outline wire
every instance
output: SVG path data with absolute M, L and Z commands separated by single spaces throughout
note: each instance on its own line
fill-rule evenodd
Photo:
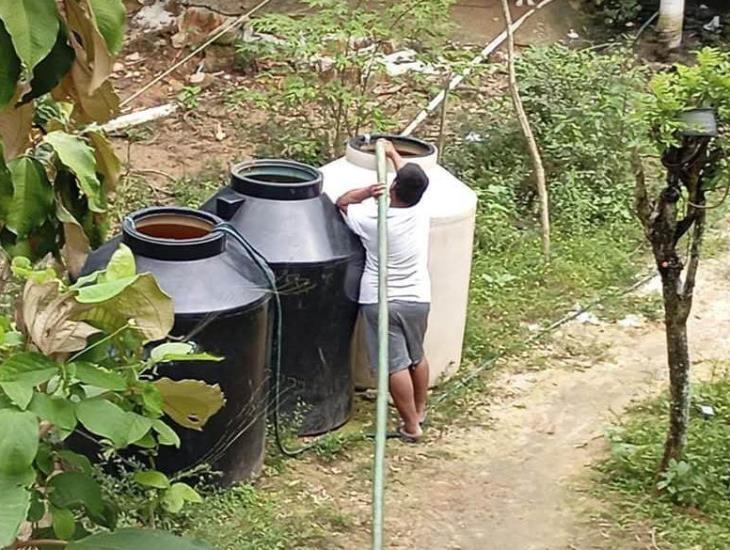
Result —
M 283 335 L 282 310 L 280 295 L 277 289 L 276 276 L 263 255 L 231 224 L 224 222 L 214 228 L 213 232 L 220 232 L 232 237 L 244 250 L 248 254 L 265 277 L 270 288 L 274 301 L 274 339 L 271 360 L 273 364 L 274 387 L 274 405 L 273 409 L 275 442 L 281 453 L 288 457 L 296 457 L 317 446 L 326 436 L 321 436 L 309 443 L 294 449 L 287 448 L 282 439 L 281 428 L 280 405 L 281 364 Z

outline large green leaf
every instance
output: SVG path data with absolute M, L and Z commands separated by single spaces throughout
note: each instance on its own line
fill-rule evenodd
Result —
M 55 534 L 60 540 L 67 540 L 73 537 L 76 527 L 74 514 L 71 510 L 64 508 L 51 507 L 52 527 Z
M 4 548 L 12 543 L 16 538 L 22 522 L 25 520 L 30 506 L 30 501 L 31 493 L 23 487 L 0 483 L 0 548 Z
M 70 432 L 75 429 L 77 422 L 75 414 L 75 406 L 73 402 L 61 397 L 51 397 L 44 393 L 36 393 L 33 397 L 28 409 L 36 414 L 42 419 L 48 421 L 59 429 L 66 432 Z
M 12 39 L 17 54 L 25 65 L 27 70 L 31 71 L 51 50 L 55 42 L 60 23 L 55 0 L 20 0 L 8 1 L 0 1 L 0 17 Z
M 196 353 L 195 346 L 189 343 L 179 342 L 167 342 L 157 346 L 151 350 L 150 355 L 151 361 L 156 364 L 161 363 L 179 361 L 213 361 L 215 362 L 222 361 L 222 358 L 206 353 Z
M 20 75 L 21 69 L 21 64 L 12 44 L 11 38 L 1 20 L 0 22 L 0 111 L 4 109 L 14 96 L 16 89 L 16 84 Z M 0 157 L 2 156 L 0 151 Z
M 11 356 L 0 364 L 0 381 L 22 382 L 31 386 L 36 386 L 48 381 L 54 375 L 58 372 L 58 365 L 50 359 L 40 353 L 32 352 L 22 352 Z
M 184 483 L 175 483 L 168 489 L 164 491 L 161 498 L 161 502 L 164 508 L 169 512 L 174 514 L 179 513 L 187 502 L 199 503 L 203 502 L 201 496 L 191 487 Z
M 75 51 L 69 46 L 67 37 L 64 27 L 60 26 L 56 41 L 52 49 L 47 56 L 42 59 L 34 69 L 32 79 L 30 84 L 31 88 L 22 98 L 21 102 L 26 102 L 39 97 L 49 92 L 59 84 L 64 77 L 69 72 L 75 57 Z
M 24 352 L 12 356 L 0 365 L 0 387 L 7 396 L 21 409 L 25 409 L 31 401 L 34 387 L 51 379 L 58 371 L 57 366 L 43 355 L 31 352 Z
M 113 254 L 104 272 L 104 280 L 108 282 L 121 279 L 127 279 L 136 276 L 136 265 L 133 253 L 129 247 L 121 243 Z
M 136 471 L 133 477 L 134 481 L 140 485 L 147 487 L 159 489 L 166 489 L 170 487 L 170 479 L 164 474 L 155 470 Z
M 51 185 L 48 181 L 44 170 L 38 161 L 27 157 L 21 157 L 11 161 L 8 165 L 13 183 L 13 196 L 8 207 L 7 220 L 6 224 L 7 228 L 20 237 L 28 235 L 33 229 L 42 226 L 52 212 L 53 192 Z
M 110 532 L 96 534 L 77 541 L 72 541 L 65 550 L 127 550 L 131 549 L 142 550 L 213 550 L 212 546 L 207 542 L 179 537 L 164 531 L 145 529 L 126 528 Z
M 73 365 L 75 378 L 86 384 L 100 388 L 115 391 L 123 391 L 127 388 L 127 384 L 123 376 L 116 372 L 85 362 L 76 362 L 71 365 Z
M 153 276 L 148 273 L 128 278 L 123 278 L 80 288 L 76 300 L 85 307 L 80 308 L 76 319 L 88 321 L 92 325 L 109 333 L 126 325 L 131 320 L 146 342 L 164 339 L 172 328 L 174 320 L 174 312 L 171 298 L 161 290 Z
M 176 432 L 162 420 L 157 419 L 153 421 L 153 429 L 158 435 L 157 439 L 160 445 L 173 446 L 179 448 L 181 443 L 180 439 Z
M 113 55 L 118 54 L 122 47 L 124 38 L 125 16 L 125 10 L 121 0 L 88 0 L 88 4 L 91 10 L 92 15 L 97 28 L 105 41 L 109 52 Z
M 162 378 L 154 383 L 164 398 L 164 411 L 170 418 L 183 427 L 201 431 L 209 418 L 220 410 L 226 401 L 218 385 L 209 385 L 199 380 L 183 380 L 175 381 L 168 378 Z
M 49 493 L 49 499 L 53 505 L 59 508 L 73 508 L 84 507 L 90 514 L 98 516 L 103 515 L 104 505 L 101 488 L 98 482 L 90 476 L 80 472 L 64 472 L 51 478 L 48 483 Z
M 126 447 L 145 436 L 152 427 L 152 420 L 132 412 L 125 411 L 109 401 L 102 398 L 86 399 L 77 405 L 77 418 L 86 429 L 95 434 L 112 442 L 115 447 L 120 448 Z
M 3 409 L 0 413 L 0 475 L 5 476 L 19 475 L 27 472 L 35 457 L 38 449 L 38 421 L 35 414 L 29 412 L 25 412 Z
M 63 165 L 75 174 L 81 190 L 88 200 L 90 210 L 97 212 L 104 212 L 106 208 L 106 203 L 101 186 L 96 174 L 96 162 L 93 150 L 89 147 L 83 139 L 59 130 L 51 132 L 44 137 L 43 141 L 52 147 Z

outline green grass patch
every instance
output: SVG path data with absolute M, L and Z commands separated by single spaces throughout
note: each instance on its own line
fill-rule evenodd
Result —
M 624 421 L 610 430 L 608 436 L 611 446 L 611 456 L 599 466 L 600 478 L 597 491 L 602 498 L 609 501 L 614 509 L 611 515 L 621 529 L 628 530 L 647 523 L 653 526 L 659 539 L 679 549 L 700 548 L 707 550 L 718 550 L 730 547 L 730 400 L 730 379 L 723 377 L 707 383 L 695 385 L 693 396 L 693 412 L 690 423 L 687 450 L 683 460 L 672 464 L 665 474 L 657 475 L 657 467 L 661 458 L 668 420 L 668 404 L 665 398 L 654 399 L 631 410 Z M 705 418 L 699 412 L 698 405 L 710 405 L 715 411 L 715 417 Z

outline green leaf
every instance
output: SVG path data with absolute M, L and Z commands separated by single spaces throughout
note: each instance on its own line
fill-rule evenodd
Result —
M 175 431 L 162 420 L 157 419 L 153 421 L 153 429 L 158 435 L 158 441 L 160 445 L 173 446 L 179 448 L 181 443 L 179 437 Z
M 121 0 L 87 0 L 96 26 L 106 43 L 109 52 L 113 55 L 118 54 L 122 47 L 124 38 L 125 16 L 125 10 Z
M 195 348 L 192 344 L 179 342 L 168 342 L 159 345 L 152 349 L 150 356 L 151 361 L 156 364 L 160 363 L 176 361 L 221 361 L 222 358 L 206 353 L 195 353 Z
M 153 383 L 149 382 L 140 382 L 138 387 L 141 388 L 141 396 L 145 410 L 152 416 L 157 417 L 161 416 L 163 412 L 164 401 L 160 393 Z
M 170 486 L 170 482 L 167 476 L 160 472 L 155 470 L 149 470 L 147 471 L 140 471 L 135 473 L 133 477 L 135 482 L 142 486 L 160 489 L 168 489 Z
M 75 378 L 86 384 L 100 388 L 115 391 L 123 391 L 127 389 L 127 384 L 123 376 L 113 371 L 85 362 L 75 362 L 71 364 L 75 370 Z
M 38 421 L 34 413 L 2 409 L 0 413 L 0 474 L 11 476 L 26 473 L 31 466 L 38 450 Z
M 108 333 L 112 332 L 126 325 L 132 319 L 135 327 L 144 338 L 145 342 L 160 340 L 166 337 L 173 326 L 174 312 L 171 298 L 161 290 L 153 276 L 148 273 L 132 277 L 80 288 L 76 299 L 79 303 L 91 306 L 80 312 L 79 319 L 84 320 Z
M 125 528 L 110 532 L 96 534 L 77 541 L 72 541 L 65 550 L 127 550 L 131 549 L 144 550 L 213 550 L 212 546 L 207 542 L 179 537 L 164 531 L 144 529 Z
M 85 474 L 90 475 L 92 472 L 92 465 L 89 459 L 84 455 L 68 450 L 62 450 L 57 452 L 57 456 L 66 464 Z
M 0 17 L 12 39 L 17 54 L 25 65 L 27 70 L 32 71 L 36 64 L 51 51 L 60 25 L 55 0 L 16 0 L 0 2 Z
M 43 138 L 43 142 L 49 144 L 55 151 L 62 165 L 69 169 L 76 177 L 81 190 L 88 200 L 89 209 L 95 212 L 104 212 L 106 208 L 106 203 L 101 186 L 96 174 L 96 162 L 93 150 L 86 143 L 83 139 L 65 132 L 58 130 L 49 133 Z
M 0 381 L 19 382 L 32 386 L 36 386 L 46 382 L 59 372 L 57 364 L 50 359 L 41 354 L 34 352 L 23 352 L 13 355 L 0 364 Z
M 51 397 L 44 393 L 36 393 L 33 397 L 28 409 L 36 414 L 42 419 L 48 421 L 56 427 L 63 431 L 70 432 L 74 430 L 77 424 L 75 413 L 75 406 L 73 402 L 61 397 Z
M 46 514 L 45 498 L 41 492 L 37 490 L 33 490 L 31 494 L 31 501 L 26 520 L 32 523 L 39 522 Z
M 52 212 L 53 192 L 51 185 L 48 181 L 45 172 L 39 162 L 27 157 L 20 157 L 11 161 L 8 165 L 11 175 L 13 186 L 13 195 L 8 208 L 6 227 L 20 237 L 25 237 L 34 229 L 42 225 Z
M 154 383 L 164 398 L 164 412 L 177 423 L 184 427 L 201 431 L 209 418 L 221 409 L 226 401 L 218 385 L 209 385 L 199 380 L 184 380 L 174 381 L 168 378 L 162 378 Z
M 6 396 L 18 407 L 23 410 L 27 408 L 33 397 L 33 387 L 19 382 L 1 382 L 0 387 Z
M 2 140 L 0 140 L 0 230 L 6 222 L 14 192 L 12 178 L 12 176 L 5 162 Z M 2 78 L 1 72 L 0 74 L 0 78 Z M 0 106 L 0 110 L 2 110 L 2 106 Z M 2 48 L 1 43 L 0 48 Z
M 69 508 L 73 509 L 83 507 L 92 515 L 102 515 L 104 510 L 101 488 L 98 482 L 90 476 L 79 472 L 63 472 L 52 477 L 48 483 L 50 503 L 59 508 Z
M 0 22 L 0 112 L 4 109 L 15 95 L 17 82 L 21 71 L 21 64 L 12 44 L 11 38 L 1 20 Z M 0 158 L 2 158 L 2 151 L 0 151 Z
M 31 493 L 23 487 L 8 485 L 0 483 L 0 547 L 3 548 L 10 545 L 16 538 L 22 522 L 26 519 L 30 505 L 30 501 Z
M 52 525 L 53 531 L 58 538 L 62 540 L 67 540 L 72 538 L 76 528 L 74 514 L 68 508 L 57 508 L 53 506 L 51 507 Z
M 85 428 L 91 432 L 112 442 L 115 447 L 122 448 L 131 444 L 145 436 L 152 427 L 152 420 L 132 412 L 127 412 L 109 401 L 102 398 L 95 398 L 80 402 L 77 406 L 77 418 Z
M 112 255 L 110 260 L 104 272 L 104 280 L 108 282 L 118 280 L 127 280 L 136 276 L 136 265 L 133 253 L 129 247 L 121 243 L 116 251 Z
M 22 98 L 20 102 L 25 103 L 34 99 L 42 96 L 54 89 L 61 81 L 70 70 L 75 58 L 75 53 L 67 41 L 67 36 L 64 28 L 60 25 L 56 41 L 52 49 L 45 58 L 42 59 L 34 69 L 32 79 L 30 84 L 31 88 Z
M 164 508 L 169 512 L 174 514 L 179 513 L 187 502 L 199 503 L 203 501 L 198 493 L 188 485 L 184 483 L 174 483 L 169 489 L 165 490 L 161 497 L 161 502 Z

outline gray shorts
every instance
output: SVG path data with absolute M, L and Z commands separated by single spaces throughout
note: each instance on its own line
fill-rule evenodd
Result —
M 389 350 L 389 370 L 391 374 L 408 368 L 420 362 L 424 357 L 423 341 L 427 327 L 430 304 L 426 303 L 399 301 L 390 301 L 389 306 L 389 326 L 388 330 Z M 367 347 L 371 368 L 377 370 L 378 352 L 378 304 L 364 304 L 360 306 L 362 314 Z

